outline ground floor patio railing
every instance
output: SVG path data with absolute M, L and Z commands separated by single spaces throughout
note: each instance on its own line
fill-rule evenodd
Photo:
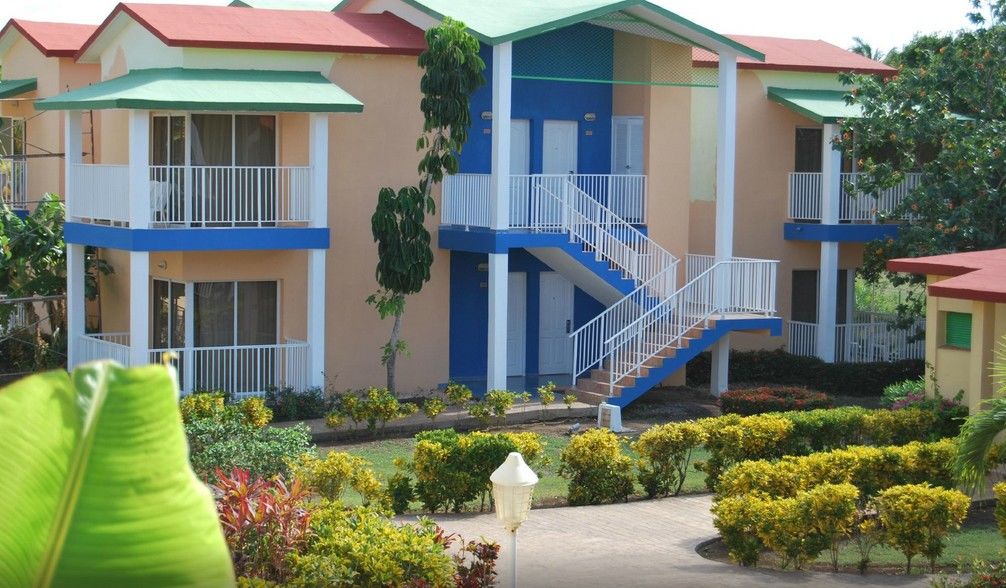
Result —
M 233 399 L 262 395 L 270 388 L 293 387 L 296 391 L 308 388 L 309 346 L 307 342 L 288 339 L 285 343 L 275 344 L 177 348 L 150 348 L 146 353 L 148 363 L 160 363 L 168 352 L 172 364 L 177 368 L 180 388 L 183 393 L 220 390 L 229 393 Z M 111 359 L 125 365 L 131 365 L 128 333 L 87 334 L 75 341 L 77 362 Z
M 916 336 L 925 329 L 925 318 L 920 318 L 909 328 L 892 328 L 891 323 L 893 316 L 875 313 L 865 316 L 857 314 L 856 319 L 870 318 L 869 322 L 859 322 L 836 325 L 835 336 L 836 361 L 858 363 L 881 362 L 925 358 L 925 341 Z M 819 327 L 816 323 L 789 321 L 787 351 L 796 355 L 811 357 L 817 356 L 817 336 Z

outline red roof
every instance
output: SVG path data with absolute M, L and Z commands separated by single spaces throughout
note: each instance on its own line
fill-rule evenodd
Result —
M 419 55 L 426 47 L 423 31 L 391 13 L 374 14 L 336 13 L 317 11 L 259 9 L 238 7 L 159 4 L 119 4 L 85 44 L 80 53 L 88 49 L 117 16 L 124 13 L 146 28 L 168 46 L 291 51 L 393 54 Z
M 1006 303 L 1006 248 L 986 251 L 970 252 L 915 258 L 903 258 L 888 261 L 887 268 L 892 271 L 941 276 L 951 276 L 947 279 L 930 285 L 928 290 L 931 295 L 950 298 Z
M 751 69 L 830 73 L 849 72 L 873 74 L 888 76 L 895 74 L 897 70 L 891 67 L 821 40 L 812 40 L 740 35 L 729 35 L 730 39 L 763 53 L 766 61 L 760 62 L 744 56 L 738 57 L 738 68 Z M 716 54 L 696 47 L 693 51 L 693 64 L 697 67 L 717 67 L 719 58 Z
M 75 55 L 96 29 L 96 25 L 30 21 L 19 19 L 10 19 L 0 32 L 1 38 L 11 30 L 16 30 L 32 43 L 45 57 L 71 57 Z

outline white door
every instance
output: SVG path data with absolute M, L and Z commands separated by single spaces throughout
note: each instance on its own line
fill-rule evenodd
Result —
M 526 355 L 526 273 L 520 272 L 513 272 L 508 274 L 508 310 L 507 341 L 507 376 L 521 376 L 525 375 Z
M 639 176 L 644 174 L 643 154 L 644 148 L 643 117 L 622 116 L 612 118 L 612 175 Z M 607 204 L 616 214 L 630 222 L 637 223 L 643 222 L 644 205 L 643 200 L 644 181 L 642 177 L 624 178 L 613 178 Z
M 644 149 L 643 130 L 643 117 L 627 116 L 619 116 L 612 119 L 613 128 L 612 141 L 612 174 L 644 175 L 643 154 Z
M 511 124 L 510 165 L 510 175 L 525 176 L 530 173 L 530 121 L 526 119 L 512 119 Z M 526 227 L 530 208 L 529 196 L 530 192 L 530 180 L 511 180 L 511 193 L 510 210 L 511 226 L 518 227 Z
M 572 341 L 569 336 L 573 328 L 574 304 L 574 285 L 557 272 L 541 272 L 540 277 L 539 360 L 539 374 L 569 374 L 572 366 Z
M 546 120 L 544 124 L 543 141 L 543 166 L 542 173 L 546 175 L 557 174 L 561 175 L 577 173 L 577 155 L 578 123 L 574 121 Z

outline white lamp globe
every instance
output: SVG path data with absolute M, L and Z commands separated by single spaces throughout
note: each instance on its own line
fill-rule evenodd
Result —
M 489 476 L 493 486 L 493 497 L 498 518 L 510 532 L 514 532 L 527 518 L 530 509 L 533 489 L 538 482 L 538 477 L 525 462 L 521 454 L 517 452 L 511 452 L 503 463 Z

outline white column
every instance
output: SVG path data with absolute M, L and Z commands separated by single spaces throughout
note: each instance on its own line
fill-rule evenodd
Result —
M 129 253 L 129 324 L 130 346 L 130 363 L 134 366 L 144 365 L 150 363 L 149 350 L 150 296 L 149 252 L 133 251 Z
M 491 215 L 491 225 L 494 230 L 505 230 L 509 228 L 510 188 L 510 128 L 512 89 L 512 43 L 508 42 L 493 47 L 492 80 L 492 138 L 490 199 L 492 208 Z M 506 389 L 507 360 L 506 353 L 508 316 L 508 253 L 489 254 L 488 268 L 488 312 L 487 389 Z
M 716 192 L 715 235 L 715 257 L 717 262 L 728 260 L 733 257 L 734 210 L 735 188 L 737 103 L 737 56 L 731 53 L 720 53 L 719 57 L 718 84 Z M 730 343 L 730 335 L 724 335 L 712 348 L 712 369 L 710 386 L 712 394 L 718 395 L 727 390 L 729 383 L 728 378 Z M 714 294 L 717 305 L 724 306 L 729 302 L 730 282 L 730 271 L 725 267 L 715 274 Z
M 506 389 L 507 363 L 508 289 L 508 254 L 489 254 L 488 269 L 488 302 L 489 306 L 488 321 L 488 351 L 487 390 L 500 389 Z
M 144 110 L 129 110 L 129 181 L 130 207 L 129 211 L 130 229 L 141 229 L 148 228 L 150 223 L 150 173 L 149 169 L 150 131 L 149 112 Z
M 725 335 L 713 345 L 711 352 L 712 354 L 712 360 L 710 386 L 710 393 L 717 397 L 728 390 L 729 385 L 728 370 L 729 366 L 730 336 Z
M 63 197 L 66 204 L 68 218 L 76 217 L 73 213 L 75 209 L 73 205 L 74 177 L 73 169 L 75 165 L 82 163 L 82 113 L 78 111 L 66 111 L 64 129 L 64 192 Z
M 326 321 L 325 317 L 326 295 L 326 249 L 314 249 L 309 252 L 307 283 L 307 341 L 309 345 L 308 379 L 307 383 L 311 386 L 324 387 Z M 315 113 L 310 115 L 309 154 L 311 172 L 311 226 L 321 228 L 328 227 L 328 172 L 329 114 Z
M 85 305 L 85 245 L 67 243 L 67 286 L 66 290 L 67 302 L 67 336 L 68 368 L 73 369 L 80 360 L 76 352 L 79 340 L 85 333 L 86 310 Z
M 822 242 L 818 288 L 818 308 L 817 347 L 818 357 L 827 362 L 834 362 L 836 358 L 836 330 L 839 248 L 839 242 Z M 839 223 L 841 186 L 841 152 L 833 147 L 832 140 L 838 131 L 836 125 L 824 124 L 822 136 L 822 224 L 835 225 Z
M 512 54 L 512 43 L 508 42 L 493 47 L 492 82 L 492 159 L 490 198 L 492 204 L 491 225 L 494 230 L 504 230 L 509 228 L 510 160 L 510 142 Z
M 182 354 L 182 390 L 187 393 L 194 392 L 195 356 L 193 350 L 195 346 L 195 282 L 186 282 L 184 286 L 185 296 L 184 337 L 184 350 Z

